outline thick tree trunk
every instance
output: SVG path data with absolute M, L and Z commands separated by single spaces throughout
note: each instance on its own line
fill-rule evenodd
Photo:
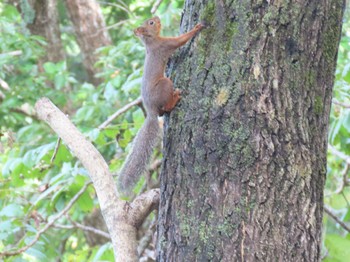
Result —
M 61 61 L 65 59 L 65 53 L 62 44 L 61 39 L 61 35 L 59 27 L 59 18 L 57 8 L 57 0 L 26 0 L 28 1 L 11 0 L 10 2 L 18 8 L 21 13 L 23 18 L 26 23 L 28 28 L 33 35 L 38 35 L 44 37 L 47 42 L 45 57 L 40 60 L 39 64 L 41 64 L 48 61 L 55 62 Z
M 323 190 L 326 172 L 327 131 L 337 50 L 344 4 L 344 0 L 258 1 L 201 1 L 187 0 L 182 25 L 183 32 L 203 18 L 209 26 L 189 45 L 182 49 L 171 65 L 175 87 L 182 89 L 183 97 L 180 104 L 172 113 L 166 129 L 163 170 L 161 176 L 161 197 L 158 234 L 158 260 L 164 261 L 320 261 L 323 199 Z
M 76 33 L 77 41 L 82 53 L 84 67 L 87 72 L 90 82 L 97 85 L 102 81 L 94 76 L 100 71 L 93 65 L 98 61 L 98 57 L 95 51 L 100 47 L 112 44 L 107 31 L 100 7 L 97 1 L 93 0 L 88 1 L 82 0 L 66 0 L 65 3 Z

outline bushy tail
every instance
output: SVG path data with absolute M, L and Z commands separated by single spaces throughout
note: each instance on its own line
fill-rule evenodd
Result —
M 129 193 L 140 177 L 146 170 L 147 166 L 148 165 L 154 148 L 158 140 L 160 127 L 159 129 L 158 118 L 157 116 L 150 113 L 147 116 L 143 125 L 134 139 L 131 151 L 128 156 L 119 174 L 118 179 L 118 185 L 119 189 L 124 193 Z

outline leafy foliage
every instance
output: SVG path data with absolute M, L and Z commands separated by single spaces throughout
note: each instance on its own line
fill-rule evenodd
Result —
M 349 10 L 346 10 L 341 41 L 339 47 L 335 86 L 334 87 L 332 111 L 331 110 L 329 137 L 328 168 L 324 202 L 327 208 L 342 221 L 349 225 L 350 219 L 350 206 L 349 202 L 350 196 L 349 182 L 350 146 L 350 61 L 350 29 Z M 324 219 L 324 243 L 325 261 L 346 261 L 350 258 L 348 252 L 350 245 L 350 234 L 330 217 L 326 215 Z

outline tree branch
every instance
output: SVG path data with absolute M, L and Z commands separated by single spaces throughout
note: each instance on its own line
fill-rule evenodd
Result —
M 342 221 L 334 214 L 332 212 L 328 207 L 324 206 L 324 211 L 344 229 L 348 232 L 350 233 L 350 227 L 348 226 Z
M 153 6 L 151 10 L 151 13 L 154 14 L 155 13 L 162 2 L 164 0 L 156 0 L 156 1 Z
M 342 192 L 345 186 L 348 185 L 348 181 L 347 177 L 350 167 L 350 157 L 343 153 L 344 152 L 339 151 L 334 147 L 330 144 L 328 144 L 328 148 L 332 154 L 338 157 L 344 161 L 345 162 L 345 166 L 342 172 L 342 182 L 340 186 L 336 191 L 337 194 Z
M 54 152 L 50 160 L 50 165 L 52 165 L 55 159 L 58 152 L 58 150 L 60 146 L 61 142 L 61 138 L 59 137 L 57 140 L 55 147 Z
M 53 226 L 56 221 L 63 216 L 66 212 L 70 210 L 70 209 L 73 205 L 85 191 L 91 183 L 91 181 L 87 183 L 86 183 L 75 196 L 71 199 L 66 207 L 60 212 L 53 217 L 52 220 L 47 223 L 42 229 L 37 232 L 33 240 L 27 245 L 15 251 L 10 251 L 0 252 L 0 257 L 7 256 L 12 256 L 17 255 L 23 252 L 24 252 L 34 245 L 39 239 L 42 234 L 46 232 L 49 228 Z
M 159 200 L 159 190 L 153 190 L 140 196 L 130 204 L 123 200 L 119 199 L 115 184 L 106 162 L 96 148 L 86 139 L 63 113 L 47 98 L 42 98 L 36 103 L 35 107 L 39 118 L 47 122 L 80 161 L 87 170 L 94 185 L 104 219 L 108 228 L 112 242 L 116 261 L 138 261 L 136 235 L 137 237 L 137 226 L 142 223 L 146 216 L 156 207 Z
M 141 255 L 149 245 L 152 240 L 152 238 L 156 229 L 156 219 L 155 219 L 150 226 L 145 234 L 139 242 L 138 251 L 139 255 Z
M 350 104 L 345 103 L 337 101 L 338 100 L 333 99 L 332 102 L 334 104 L 341 106 L 345 108 L 350 108 Z
M 142 102 L 142 100 L 140 96 L 139 98 L 138 98 L 130 103 L 126 105 L 117 111 L 112 115 L 108 117 L 109 118 L 98 127 L 99 129 L 103 129 L 105 128 L 116 118 L 127 111 L 132 107 L 136 105 L 140 105 Z
M 98 229 L 88 226 L 83 225 L 74 221 L 70 220 L 71 221 L 73 225 L 67 225 L 55 224 L 52 226 L 56 228 L 67 229 L 77 229 L 75 228 L 81 229 L 85 231 L 88 231 L 93 233 L 104 237 L 108 239 L 110 239 L 110 237 L 108 233 Z
M 22 50 L 17 50 L 13 51 L 5 53 L 1 53 L 0 55 L 3 56 L 7 56 L 5 55 L 12 56 L 19 56 L 23 54 Z
M 145 219 L 152 211 L 158 207 L 160 198 L 159 189 L 153 189 L 135 198 L 133 202 L 130 204 L 129 217 L 133 224 L 137 228 L 142 224 Z
M 10 88 L 8 84 L 7 85 L 7 81 L 6 83 L 3 79 L 0 78 L 0 85 L 4 90 L 9 91 L 10 91 Z

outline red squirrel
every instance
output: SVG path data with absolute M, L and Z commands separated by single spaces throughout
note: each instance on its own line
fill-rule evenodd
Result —
M 125 162 L 118 177 L 118 185 L 120 190 L 125 193 L 129 192 L 135 184 L 141 175 L 145 172 L 155 145 L 158 139 L 160 129 L 158 122 L 158 116 L 171 112 L 181 98 L 179 89 L 174 90 L 172 81 L 164 76 L 165 67 L 169 58 L 175 50 L 183 45 L 193 37 L 199 31 L 205 26 L 198 24 L 189 32 L 176 37 L 160 37 L 161 25 L 161 20 L 157 16 L 145 21 L 141 26 L 134 30 L 134 34 L 141 39 L 146 48 L 146 54 L 141 91 L 142 101 L 147 113 L 145 121 L 134 140 L 132 149 Z

